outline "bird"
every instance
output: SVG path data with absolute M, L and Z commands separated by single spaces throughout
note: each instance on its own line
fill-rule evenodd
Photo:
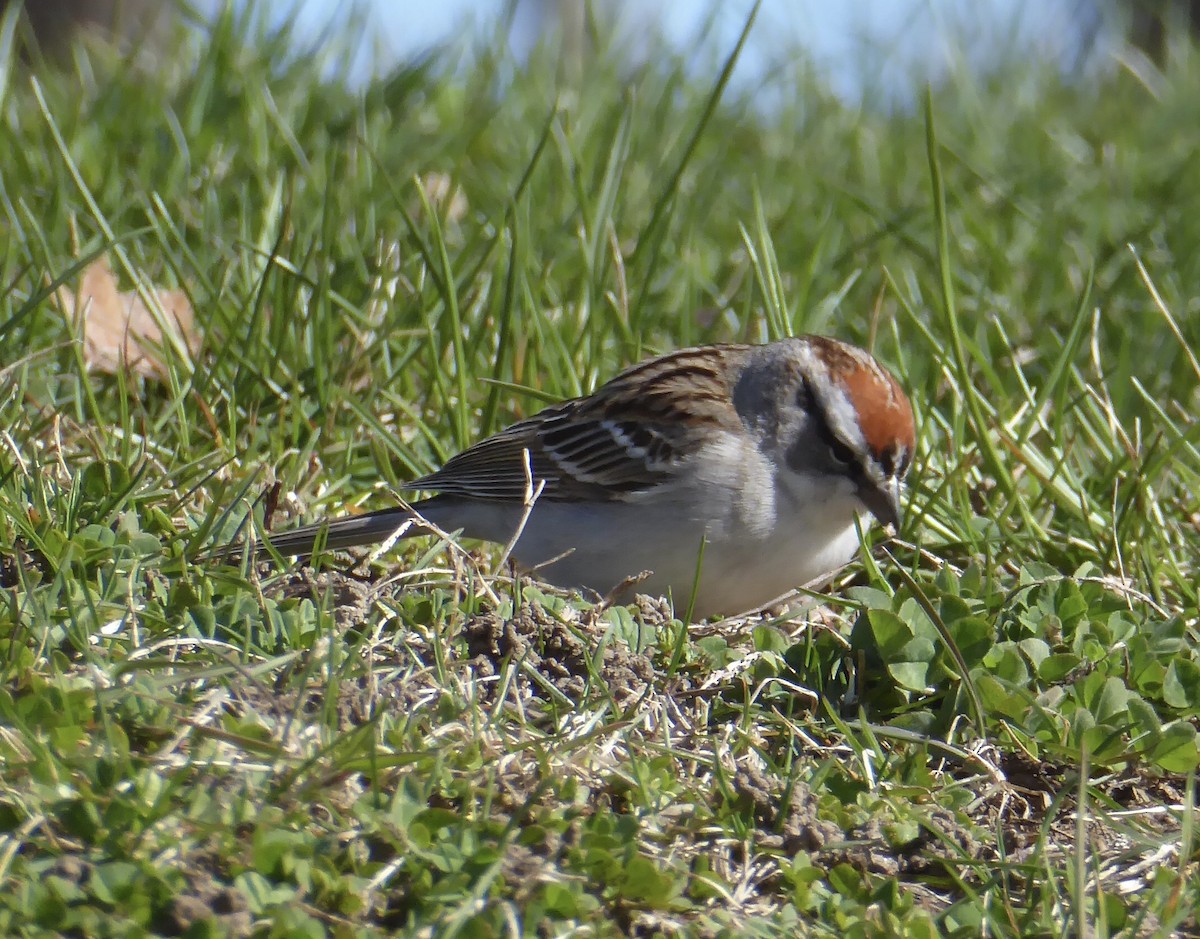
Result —
M 633 365 L 589 394 L 554 404 L 466 448 L 434 472 L 412 481 L 404 488 L 434 494 L 409 505 L 328 520 L 266 536 L 280 556 L 308 556 L 319 542 L 330 551 L 385 541 L 418 515 L 441 530 L 484 541 L 512 544 L 512 559 L 551 585 L 595 592 L 614 601 L 631 600 L 633 592 L 670 598 L 678 614 L 689 609 L 694 622 L 758 609 L 845 566 L 859 546 L 858 528 L 871 520 L 900 529 L 900 492 L 914 453 L 914 418 L 909 400 L 895 377 L 864 349 L 830 337 L 801 335 L 762 344 L 719 344 L 680 349 Z M 413 525 L 402 536 L 422 533 Z

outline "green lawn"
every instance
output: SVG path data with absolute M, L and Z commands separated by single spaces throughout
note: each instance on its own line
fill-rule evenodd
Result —
M 881 113 L 837 101 L 798 64 L 771 111 L 661 52 L 638 69 L 603 47 L 573 72 L 547 55 L 412 67 L 353 94 L 330 80 L 324 55 L 287 56 L 283 39 L 253 41 L 229 18 L 150 63 L 82 48 L 64 68 L 31 71 L 13 59 L 11 18 L 0 35 L 0 935 L 281 935 L 1194 935 L 1200 930 L 1194 785 L 1200 712 L 1200 420 L 1200 61 L 1183 48 L 1163 73 L 1134 61 L 1075 82 L 1019 59 L 986 80 L 957 74 L 910 112 Z M 911 391 L 920 431 L 902 533 L 888 543 L 875 531 L 858 561 L 790 614 L 684 628 L 662 601 L 605 610 L 497 569 L 497 550 L 417 539 L 381 555 L 326 556 L 317 571 L 202 559 L 241 528 L 391 504 L 398 485 L 546 401 L 577 394 L 650 353 L 710 340 L 760 341 L 805 331 L 868 343 Z M 106 257 L 124 291 L 181 288 L 196 311 L 200 351 L 166 348 L 162 380 L 97 370 L 57 294 Z

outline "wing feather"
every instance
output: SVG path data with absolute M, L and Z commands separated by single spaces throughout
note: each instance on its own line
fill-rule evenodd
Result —
M 544 481 L 541 499 L 568 501 L 617 501 L 651 489 L 670 479 L 677 466 L 691 457 L 702 443 L 701 428 L 736 429 L 738 418 L 730 403 L 732 381 L 746 358 L 748 346 L 719 346 L 684 350 L 645 362 L 617 376 L 591 395 L 570 400 L 548 408 L 476 444 L 450 459 L 439 471 L 414 481 L 410 488 L 485 500 L 522 501 L 527 487 L 524 452 L 528 451 L 534 486 Z

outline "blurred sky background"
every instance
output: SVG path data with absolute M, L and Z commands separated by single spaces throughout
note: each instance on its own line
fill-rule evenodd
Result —
M 734 87 L 759 84 L 800 49 L 834 91 L 847 100 L 881 96 L 895 103 L 909 100 L 926 80 L 934 80 L 962 64 L 978 71 L 1000 57 L 1015 54 L 1050 61 L 1073 73 L 1085 73 L 1088 63 L 1104 59 L 1113 31 L 1098 10 L 1104 5 L 1096 0 L 764 0 L 753 33 L 735 72 Z M 508 5 L 501 0 L 263 0 L 274 23 L 290 19 L 303 42 L 320 41 L 355 8 L 371 23 L 349 73 L 356 82 L 440 44 L 479 41 L 495 35 L 496 24 Z M 618 33 L 636 50 L 639 39 L 657 29 L 672 46 L 694 56 L 701 71 L 731 49 L 753 5 L 752 0 L 612 0 L 593 0 L 595 9 L 618 22 Z M 518 5 L 509 40 L 519 58 L 534 44 L 556 3 L 551 0 L 526 0 Z

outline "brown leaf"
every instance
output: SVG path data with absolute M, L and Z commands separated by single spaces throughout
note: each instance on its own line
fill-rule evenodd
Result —
M 199 350 L 199 337 L 195 330 L 194 313 L 183 291 L 154 288 L 154 292 L 164 314 L 161 318 L 148 308 L 136 291 L 120 292 L 107 259 L 101 258 L 89 265 L 84 271 L 78 290 L 73 293 L 64 287 L 57 294 L 58 303 L 66 317 L 81 328 L 83 340 L 83 360 L 89 368 L 112 374 L 122 371 L 161 381 L 168 377 L 163 355 L 165 346 L 172 345 L 191 359 Z M 171 334 L 164 338 L 163 327 Z

